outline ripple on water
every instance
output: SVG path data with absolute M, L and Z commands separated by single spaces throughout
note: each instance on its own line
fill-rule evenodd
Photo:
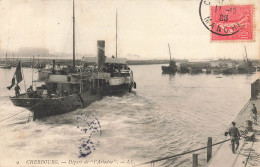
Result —
M 0 127 L 1 137 L 0 144 L 1 148 L 0 155 L 2 158 L 15 152 L 15 156 L 24 157 L 40 157 L 65 158 L 63 157 L 77 158 L 80 141 L 78 140 L 86 138 L 86 134 L 81 132 L 77 127 L 77 116 L 83 115 L 96 117 L 99 121 L 101 126 L 102 134 L 100 137 L 95 139 L 100 143 L 96 146 L 96 150 L 91 153 L 88 159 L 114 159 L 119 160 L 128 159 L 132 159 L 137 162 L 144 162 L 198 148 L 205 145 L 209 136 L 213 137 L 214 142 L 223 140 L 223 132 L 250 97 L 250 83 L 256 78 L 252 77 L 248 78 L 242 75 L 229 76 L 216 80 L 215 75 L 177 75 L 173 76 L 161 75 L 161 71 L 160 65 L 152 65 L 150 66 L 132 66 L 135 74 L 135 80 L 139 86 L 133 93 L 126 93 L 120 96 L 108 96 L 97 102 L 92 103 L 88 108 L 81 109 L 65 114 L 46 118 L 32 122 L 30 112 L 26 110 L 18 116 L 1 123 Z M 10 84 L 9 79 L 7 83 L 0 82 L 0 90 L 2 90 L 0 97 L 0 118 L 6 118 L 25 109 L 14 107 L 8 98 L 13 92 L 4 90 Z M 155 165 L 168 166 L 191 166 L 191 154 L 156 163 Z M 3 74 L 8 77 L 13 75 L 13 71 L 6 71 L 4 72 L 0 70 L 0 74 Z M 31 71 L 28 69 L 24 76 L 30 78 Z M 200 165 L 206 160 L 202 158 Z M 205 155 L 205 151 L 200 153 Z

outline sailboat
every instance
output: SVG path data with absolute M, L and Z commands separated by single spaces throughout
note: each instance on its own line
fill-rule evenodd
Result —
M 97 57 L 94 61 L 98 64 L 93 66 L 86 64 L 76 68 L 75 59 L 75 23 L 74 0 L 73 1 L 73 66 L 68 68 L 67 70 L 62 73 L 54 68 L 45 81 L 45 84 L 39 87 L 36 87 L 36 91 L 31 89 L 25 93 L 15 96 L 9 98 L 15 106 L 23 107 L 31 111 L 34 119 L 38 119 L 49 116 L 63 114 L 78 109 L 87 107 L 93 102 L 101 100 L 106 95 L 121 93 L 126 92 L 131 92 L 136 86 L 133 77 L 133 71 L 128 67 L 123 59 L 113 58 L 107 58 L 105 55 L 105 41 L 101 40 L 97 40 Z M 53 61 L 53 65 L 55 68 L 55 61 Z
M 177 72 L 177 66 L 175 61 L 171 59 L 171 52 L 169 43 L 168 42 L 169 53 L 170 57 L 169 66 L 163 66 L 161 67 L 163 72 L 163 73 L 168 74 L 173 74 Z
M 245 57 L 242 58 L 244 58 L 243 62 L 239 65 L 238 64 L 237 70 L 238 68 L 238 73 L 241 74 L 251 74 L 256 71 L 256 67 L 254 67 L 252 63 L 248 57 L 247 55 L 247 51 L 245 46 L 244 45 L 245 53 Z
M 222 73 L 215 78 L 222 78 L 223 73 L 222 75 Z
M 7 69 L 11 69 L 11 65 L 7 65 L 7 51 L 6 54 L 5 64 L 1 64 L 0 67 L 0 68 Z

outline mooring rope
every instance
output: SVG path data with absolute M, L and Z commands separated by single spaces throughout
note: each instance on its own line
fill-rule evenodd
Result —
M 25 111 L 26 111 L 28 110 L 24 110 L 22 111 L 17 113 L 7 118 L 0 120 L 0 122 L 4 121 L 13 117 Z M 31 108 L 42 103 L 42 102 L 43 101 L 39 102 L 30 107 Z
M 27 110 L 23 110 L 23 111 L 17 113 L 11 116 L 1 120 L 0 121 L 1 122 L 11 118 Z
M 155 160 L 150 161 L 136 165 L 134 166 L 137 166 L 149 164 L 152 163 L 150 164 L 154 165 L 154 163 L 160 161 L 173 158 L 179 156 L 195 152 L 201 150 L 205 149 L 208 147 L 206 146 L 204 147 L 203 147 L 193 150 L 189 151 L 174 155 L 162 158 Z M 224 143 L 225 142 L 230 141 L 230 139 L 226 139 L 228 140 L 225 140 L 211 145 L 213 146 Z

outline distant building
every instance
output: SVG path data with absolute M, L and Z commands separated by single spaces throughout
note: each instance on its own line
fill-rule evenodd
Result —
M 39 55 L 43 56 L 46 55 L 46 56 L 50 54 L 48 49 L 42 48 L 34 48 L 28 47 L 25 47 L 18 49 L 18 52 L 19 56 L 24 57 L 28 57 L 28 56 L 30 57 L 34 55 L 37 56 L 35 55 Z

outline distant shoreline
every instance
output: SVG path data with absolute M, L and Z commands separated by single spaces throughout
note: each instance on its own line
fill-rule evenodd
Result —
M 8 58 L 6 62 L 5 58 L 3 58 L 0 60 L 0 64 L 5 64 L 10 65 L 14 67 L 16 67 L 19 61 L 21 62 L 23 67 L 31 67 L 35 65 L 43 67 L 47 64 L 52 64 L 54 60 L 58 63 L 70 65 L 72 65 L 72 61 L 71 59 L 49 59 L 51 58 L 41 59 L 35 58 L 34 60 L 31 58 Z M 127 60 L 127 64 L 130 65 L 144 65 L 163 64 L 169 64 L 169 60 Z M 204 60 L 189 61 L 186 59 L 173 59 L 178 63 L 184 63 L 193 62 L 197 63 L 210 62 L 224 62 L 241 61 L 242 63 L 242 60 L 225 59 L 202 61 Z M 76 65 L 80 65 L 81 60 L 80 59 L 76 59 Z M 257 60 L 250 60 L 255 64 L 259 64 L 259 60 L 255 59 Z
M 47 64 L 52 64 L 53 60 L 55 60 L 57 64 L 58 63 L 72 65 L 72 60 L 70 59 L 49 59 L 51 58 L 45 59 L 39 59 L 35 58 L 34 60 L 31 58 L 8 58 L 7 61 L 3 58 L 0 60 L 0 64 L 5 64 L 10 65 L 14 67 L 17 66 L 17 65 L 19 61 L 21 62 L 23 67 L 30 67 L 36 64 L 40 64 L 40 65 L 44 66 Z M 127 64 L 130 65 L 144 65 L 161 64 L 169 64 L 169 60 L 127 60 Z M 184 62 L 188 62 L 188 60 L 184 59 L 177 59 L 174 61 L 182 63 Z M 76 65 L 79 65 L 81 60 L 80 59 L 76 59 Z

